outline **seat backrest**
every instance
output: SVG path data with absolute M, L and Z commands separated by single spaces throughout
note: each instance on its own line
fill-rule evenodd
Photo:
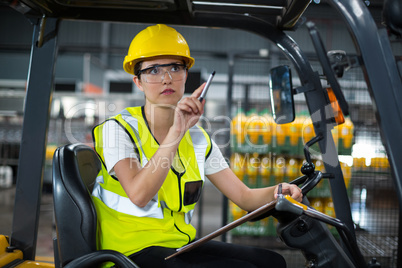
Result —
M 60 147 L 55 152 L 53 159 L 53 189 L 54 207 L 57 237 L 58 256 L 61 266 L 83 255 L 96 251 L 96 234 L 97 220 L 96 211 L 91 198 L 92 189 L 97 175 L 101 168 L 101 164 L 96 154 L 92 148 L 83 144 L 72 144 Z

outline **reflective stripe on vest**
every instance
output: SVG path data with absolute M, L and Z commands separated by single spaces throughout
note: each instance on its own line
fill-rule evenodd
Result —
M 98 176 L 96 179 L 96 183 L 93 190 L 92 195 L 98 198 L 105 204 L 110 208 L 119 212 L 140 217 L 151 217 L 161 219 L 163 218 L 163 208 L 158 208 L 157 195 L 146 206 L 142 208 L 137 206 L 131 202 L 129 198 L 114 193 L 101 187 L 100 184 L 103 184 L 104 182 L 103 176 Z

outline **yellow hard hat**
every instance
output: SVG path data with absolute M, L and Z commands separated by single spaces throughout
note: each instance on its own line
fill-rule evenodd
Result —
M 190 50 L 188 44 L 181 34 L 174 29 L 163 24 L 159 24 L 147 27 L 135 36 L 130 45 L 127 56 L 124 58 L 123 67 L 126 72 L 130 74 L 134 74 L 134 67 L 137 62 L 144 60 L 147 58 L 159 56 L 179 56 L 184 57 L 187 64 L 187 68 L 190 69 L 193 65 L 195 60 L 190 55 Z

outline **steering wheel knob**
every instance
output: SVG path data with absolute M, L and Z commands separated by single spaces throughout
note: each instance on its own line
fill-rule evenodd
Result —
M 310 162 L 307 162 L 303 164 L 301 168 L 301 173 L 308 176 L 314 173 L 315 169 L 315 165 L 314 164 Z

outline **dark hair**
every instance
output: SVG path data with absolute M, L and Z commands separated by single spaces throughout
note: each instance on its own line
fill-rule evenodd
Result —
M 134 75 L 138 76 L 139 79 L 140 77 L 140 73 L 139 73 L 142 68 L 142 61 L 141 61 L 137 63 L 136 63 L 134 67 Z

